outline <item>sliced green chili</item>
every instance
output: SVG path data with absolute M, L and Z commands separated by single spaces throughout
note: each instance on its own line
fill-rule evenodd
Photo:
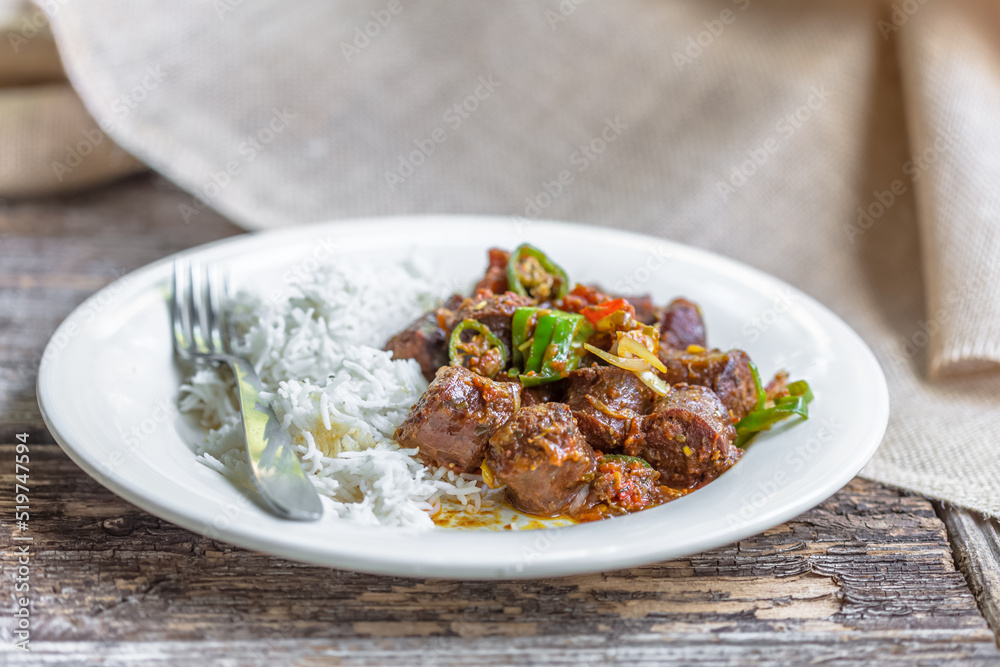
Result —
M 520 368 L 524 362 L 524 352 L 522 347 L 530 338 L 530 327 L 532 316 L 539 311 L 537 308 L 529 307 L 521 307 L 516 309 L 512 321 L 512 364 L 515 368 Z
M 616 461 L 621 461 L 625 463 L 635 462 L 646 468 L 652 468 L 649 462 L 642 458 L 618 454 L 605 454 L 599 459 L 598 464 L 605 462 Z
M 465 319 L 454 328 L 449 339 L 449 358 L 452 363 L 463 364 L 470 357 L 482 356 L 462 349 L 465 344 L 461 338 L 463 333 L 470 330 L 482 336 L 485 340 L 488 346 L 483 354 L 494 348 L 498 350 L 500 356 L 499 369 L 501 370 L 507 365 L 508 355 L 504 344 L 484 323 L 471 319 Z
M 546 347 L 542 363 L 543 368 L 547 367 L 558 370 L 567 362 L 572 351 L 573 340 L 579 324 L 578 320 L 568 317 L 559 319 L 554 329 L 549 345 Z
M 809 403 L 813 400 L 813 394 L 810 387 L 806 381 L 801 380 L 789 384 L 787 388 L 791 396 L 796 397 L 802 397 L 807 405 Z
M 524 368 L 524 373 L 536 372 L 540 372 L 546 349 L 552 338 L 558 319 L 558 318 L 550 313 L 546 314 L 540 314 L 534 329 L 533 340 Z
M 544 301 L 560 299 L 568 294 L 570 286 L 568 277 L 565 271 L 548 257 L 544 252 L 528 244 L 521 244 L 511 254 L 507 268 L 508 288 L 513 291 L 523 296 L 529 296 Z M 552 289 L 535 289 L 548 283 L 538 281 L 539 276 L 523 273 L 522 262 L 527 258 L 534 259 L 541 270 L 551 278 L 553 283 Z
M 525 387 L 553 381 L 566 377 L 572 369 L 577 368 L 583 355 L 583 345 L 594 331 L 582 315 L 557 310 L 523 307 L 516 310 L 512 323 L 515 366 L 522 366 L 520 378 Z
M 807 382 L 803 381 L 798 381 L 788 385 L 789 395 L 775 399 L 773 407 L 767 408 L 757 407 L 743 418 L 736 426 L 738 437 L 734 444 L 738 447 L 744 447 L 749 440 L 761 431 L 769 430 L 774 424 L 792 416 L 798 416 L 804 419 L 808 419 L 808 404 L 813 400 L 813 394 Z M 751 368 L 756 380 L 759 381 L 759 375 L 751 362 Z M 759 398 L 758 393 L 758 405 L 762 405 Z
M 754 383 L 756 400 L 752 411 L 755 411 L 763 409 L 766 399 L 766 390 L 762 382 L 758 369 L 753 361 L 748 360 L 748 365 L 749 365 Z

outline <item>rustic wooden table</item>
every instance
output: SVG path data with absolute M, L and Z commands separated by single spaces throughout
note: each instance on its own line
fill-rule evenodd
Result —
M 131 506 L 87 476 L 65 456 L 44 428 L 33 392 L 41 349 L 58 323 L 85 297 L 124 273 L 177 250 L 241 232 L 207 210 L 185 226 L 177 208 L 186 197 L 157 177 L 144 176 L 74 198 L 7 205 L 0 213 L 0 514 L 3 561 L 0 664 L 285 665 L 619 664 L 660 665 L 670 661 L 736 665 L 776 662 L 894 663 L 937 664 L 949 660 L 1000 662 L 995 637 L 998 543 L 995 523 L 858 479 L 823 504 L 788 523 L 741 542 L 692 557 L 619 572 L 536 581 L 463 583 L 383 577 L 324 569 L 246 551 L 190 533 Z M 17 433 L 28 433 L 31 450 L 30 654 L 15 650 L 14 583 L 18 575 L 13 523 L 15 442 Z

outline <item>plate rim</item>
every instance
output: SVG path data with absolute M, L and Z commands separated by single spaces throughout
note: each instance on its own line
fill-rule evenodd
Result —
M 649 549 L 632 554 L 612 553 L 558 559 L 544 553 L 536 562 L 516 569 L 458 566 L 442 562 L 425 562 L 420 566 L 401 567 L 398 557 L 360 558 L 353 554 L 320 550 L 272 539 L 262 539 L 256 532 L 232 527 L 210 537 L 244 548 L 312 564 L 386 575 L 454 579 L 501 580 L 571 575 L 620 569 L 681 557 L 733 543 L 790 520 L 832 496 L 858 474 L 877 451 L 887 427 L 889 415 L 889 392 L 883 369 L 866 343 L 849 324 L 807 293 L 773 275 L 725 255 L 669 239 L 610 227 L 561 221 L 531 219 L 531 227 L 613 235 L 647 243 L 652 242 L 685 253 L 703 267 L 707 263 L 714 274 L 721 267 L 726 275 L 740 274 L 751 276 L 756 282 L 790 289 L 805 306 L 814 320 L 816 313 L 838 325 L 865 367 L 872 371 L 873 391 L 876 399 L 865 433 L 866 446 L 857 448 L 841 473 L 802 496 L 774 508 L 765 509 L 727 534 L 728 541 L 676 550 L 665 546 L 655 553 Z M 282 229 L 253 231 L 216 240 L 173 253 L 136 269 L 89 296 L 62 321 L 46 344 L 36 383 L 36 396 L 45 425 L 62 450 L 93 479 L 123 499 L 145 511 L 199 535 L 206 535 L 206 521 L 184 513 L 137 488 L 139 483 L 104 474 L 86 443 L 73 442 L 72 430 L 52 404 L 53 392 L 48 388 L 58 367 L 58 354 L 54 363 L 46 363 L 50 349 L 80 311 L 124 280 L 136 281 L 129 294 L 133 295 L 152 288 L 157 281 L 143 281 L 171 264 L 175 257 L 231 246 L 231 255 L 255 249 L 274 236 L 292 244 L 302 236 L 316 236 L 339 229 L 407 224 L 509 225 L 516 216 L 425 214 L 351 218 Z M 486 535 L 512 535 L 508 532 L 463 531 L 477 539 L 494 540 Z M 359 527 L 377 531 L 396 530 L 396 535 L 406 535 L 405 529 L 351 526 L 346 532 Z M 542 531 L 580 530 L 603 522 Z M 644 513 L 613 520 L 619 522 Z M 536 531 L 515 531 L 527 535 Z

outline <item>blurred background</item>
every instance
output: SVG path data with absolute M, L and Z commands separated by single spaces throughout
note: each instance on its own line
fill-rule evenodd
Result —
M 59 283 L 74 265 L 103 266 L 104 277 L 80 287 L 86 294 L 125 271 L 189 245 L 237 232 L 364 216 L 415 213 L 477 213 L 504 216 L 528 229 L 534 219 L 559 219 L 639 231 L 707 248 L 774 273 L 818 298 L 859 331 L 885 367 L 892 393 L 892 417 L 885 441 L 865 477 L 1000 516 L 1000 379 L 1000 221 L 1000 11 L 995 3 L 976 0 L 548 0 L 456 3 L 397 0 L 280 3 L 274 0 L 25 2 L 4 0 L 0 72 L 0 194 L 4 207 L 0 246 L 6 287 Z M 44 237 L 75 235 L 74 243 L 47 246 Z

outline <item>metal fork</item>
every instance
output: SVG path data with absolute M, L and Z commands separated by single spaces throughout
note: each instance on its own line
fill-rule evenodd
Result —
M 259 399 L 258 395 L 264 388 L 252 364 L 246 359 L 233 354 L 223 308 L 223 298 L 228 296 L 228 278 L 215 266 L 202 267 L 175 259 L 171 295 L 171 320 L 174 350 L 177 356 L 192 363 L 228 364 L 236 381 L 241 414 L 241 428 L 254 483 L 266 505 L 280 517 L 297 520 L 318 520 L 323 513 L 319 496 L 307 477 L 292 447 L 291 439 L 266 401 Z

